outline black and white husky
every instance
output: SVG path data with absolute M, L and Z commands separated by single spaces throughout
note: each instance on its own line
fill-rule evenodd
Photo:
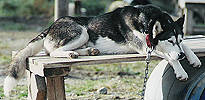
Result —
M 186 56 L 190 63 L 193 64 L 193 67 L 199 67 L 201 64 L 200 60 L 197 57 L 188 47 L 183 44 L 183 32 L 182 32 L 184 20 L 184 16 L 180 18 L 176 21 L 173 21 L 172 19 L 167 13 L 163 12 L 158 8 L 150 5 L 144 6 L 128 6 L 114 10 L 113 12 L 108 13 L 94 17 L 63 17 L 54 22 L 51 26 L 32 40 L 31 40 L 27 46 L 16 54 L 11 63 L 9 73 L 5 80 L 4 85 L 4 91 L 5 95 L 9 95 L 9 93 L 16 83 L 23 75 L 25 70 L 26 62 L 26 58 L 34 55 L 40 51 L 44 48 L 48 54 L 52 57 L 76 57 L 80 55 L 89 55 L 108 54 L 116 54 L 135 53 L 146 54 L 146 47 L 153 48 L 155 53 L 159 56 L 164 58 L 172 65 L 175 72 L 176 76 L 179 80 L 186 80 L 188 77 L 187 73 L 184 70 L 179 62 L 179 60 L 184 58 Z

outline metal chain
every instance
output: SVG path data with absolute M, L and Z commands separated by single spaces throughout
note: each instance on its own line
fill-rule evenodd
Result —
M 143 86 L 141 97 L 141 100 L 144 100 L 144 96 L 146 87 L 146 85 L 148 78 L 149 69 L 147 68 L 149 68 L 150 58 L 152 50 L 149 50 L 148 52 L 145 60 L 146 62 L 145 74 Z

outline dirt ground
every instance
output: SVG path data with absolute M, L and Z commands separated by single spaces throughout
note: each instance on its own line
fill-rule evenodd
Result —
M 130 63 L 107 64 L 100 65 L 86 66 L 73 67 L 70 73 L 66 78 L 65 76 L 65 88 L 67 100 L 73 99 L 74 100 L 109 100 L 120 99 L 131 100 L 140 99 L 140 93 L 141 93 L 144 74 L 145 62 L 134 62 Z M 1 32 L 0 33 L 0 99 L 25 100 L 27 96 L 27 88 L 26 83 L 27 83 L 25 78 L 21 80 L 17 87 L 18 88 L 15 88 L 11 97 L 9 98 L 5 98 L 3 94 L 3 88 L 2 90 L 3 80 L 6 74 L 6 71 L 11 60 L 11 52 L 13 51 L 22 49 L 28 42 L 30 40 L 35 36 L 39 33 L 38 32 L 34 32 L 24 31 L 20 32 L 12 31 L 3 31 Z M 159 61 L 152 61 L 150 69 L 150 71 L 153 70 L 153 67 L 156 66 Z M 97 91 L 102 88 L 106 88 L 107 93 L 105 94 L 101 94 Z

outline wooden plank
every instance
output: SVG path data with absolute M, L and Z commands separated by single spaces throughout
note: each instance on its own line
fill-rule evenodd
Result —
M 205 54 L 205 38 L 201 38 L 197 39 L 193 38 L 194 39 L 190 39 L 184 40 L 184 44 L 190 47 L 193 51 L 197 53 L 198 52 L 204 52 Z
M 205 2 L 204 0 L 184 0 L 186 4 L 187 3 L 200 3 L 204 4 Z
M 143 60 L 147 57 L 144 55 L 135 54 L 132 54 L 128 55 L 117 55 L 111 56 L 111 55 L 95 56 L 92 57 L 88 56 L 81 57 L 78 59 L 71 59 L 73 60 L 65 59 L 67 60 L 63 62 L 56 60 L 54 60 L 59 58 L 53 58 L 55 59 L 53 60 L 49 60 L 49 61 L 44 63 L 43 66 L 45 68 L 52 68 L 56 66 L 62 67 L 71 66 L 87 65 L 100 64 L 106 64 L 113 63 L 126 62 L 141 61 L 145 61 Z M 161 58 L 154 56 L 152 56 L 151 59 L 161 59 Z M 41 62 L 40 60 L 39 62 Z
M 47 82 L 47 89 L 48 97 L 47 95 L 48 99 L 49 100 L 66 100 L 65 91 L 64 81 L 64 77 L 58 77 L 50 78 L 52 77 L 48 77 L 46 78 Z
M 70 73 L 71 67 L 67 66 L 68 67 L 58 68 L 54 68 L 44 69 L 44 76 L 47 77 L 51 77 L 64 76 L 68 75 L 69 71 Z
M 46 68 L 54 68 L 55 65 L 55 68 L 62 67 L 73 66 L 86 65 L 97 64 L 112 63 L 125 62 L 140 61 L 144 61 L 144 60 L 146 56 L 147 55 L 133 54 L 126 54 L 124 55 L 110 55 L 94 56 L 81 56 L 77 59 L 60 58 L 55 58 L 47 57 L 47 59 L 41 59 L 41 57 L 34 57 L 28 58 L 33 61 L 34 64 L 42 67 L 43 65 Z M 152 56 L 151 59 L 161 59 L 161 58 L 154 56 Z M 29 69 L 32 70 L 32 69 L 33 68 Z
M 60 76 L 64 76 L 68 75 L 69 71 L 70 73 L 71 67 L 69 65 L 65 65 L 64 67 L 61 66 L 49 68 L 50 69 L 45 69 L 45 68 L 41 66 L 43 66 L 45 62 L 39 63 L 36 62 L 35 59 L 30 59 L 29 57 L 29 67 L 26 69 L 28 70 L 35 74 L 40 76 L 51 77 Z M 51 58 L 47 56 L 44 57 L 35 57 L 33 58 L 38 58 L 38 60 L 48 60 Z M 59 60 L 58 58 L 57 62 Z

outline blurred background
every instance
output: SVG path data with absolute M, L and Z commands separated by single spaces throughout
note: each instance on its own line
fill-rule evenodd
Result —
M 51 24 L 53 22 L 54 12 L 54 0 L 1 0 L 0 3 L 0 31 L 3 30 L 13 30 L 26 31 L 24 30 L 40 31 Z M 148 0 L 95 0 L 66 0 L 66 4 L 62 5 L 68 7 L 68 15 L 73 16 L 94 16 L 105 13 L 113 10 L 119 7 L 130 5 L 140 4 L 138 3 L 140 2 L 144 2 L 145 4 Z M 159 7 L 163 10 L 166 11 L 176 17 L 180 16 L 184 13 L 189 13 L 191 17 L 190 23 L 192 24 L 196 24 L 200 27 L 204 25 L 205 21 L 205 10 L 204 3 L 205 1 L 201 0 L 149 0 L 149 2 L 148 3 L 155 5 Z M 202 29 L 192 29 L 192 28 L 187 30 L 191 34 L 196 34 L 192 32 L 194 31 L 200 31 L 200 33 Z M 191 25 L 187 27 L 196 27 Z
M 3 80 L 6 74 L 6 71 L 11 60 L 11 52 L 17 50 L 21 49 L 35 36 L 54 22 L 55 10 L 55 3 L 60 0 L 0 0 L 0 99 L 4 99 L 3 91 L 2 86 Z M 141 92 L 143 79 L 144 75 L 144 70 L 145 62 L 138 62 L 134 63 L 115 64 L 90 66 L 82 67 L 80 66 L 73 69 L 70 74 L 66 80 L 66 94 L 68 98 L 73 98 L 77 99 L 82 98 L 86 98 L 90 99 L 97 98 L 118 99 L 116 98 L 127 99 L 139 99 L 139 93 Z M 149 3 L 155 5 L 159 7 L 163 10 L 171 14 L 174 19 L 186 14 L 186 22 L 184 26 L 184 30 L 187 35 L 205 34 L 205 0 L 151 0 L 147 1 L 143 0 L 61 0 L 66 3 L 59 5 L 66 8 L 66 15 L 73 16 L 96 16 L 108 12 L 112 11 L 119 7 L 130 5 L 135 5 L 139 3 L 145 4 Z M 16 100 L 19 99 L 26 99 L 27 95 L 26 79 L 25 79 L 19 83 L 19 87 L 16 88 L 17 91 L 13 93 L 12 99 Z M 97 94 L 96 91 L 102 87 L 106 87 L 109 94 L 105 95 Z M 151 71 L 155 65 L 156 66 L 159 61 L 153 61 L 151 64 Z

